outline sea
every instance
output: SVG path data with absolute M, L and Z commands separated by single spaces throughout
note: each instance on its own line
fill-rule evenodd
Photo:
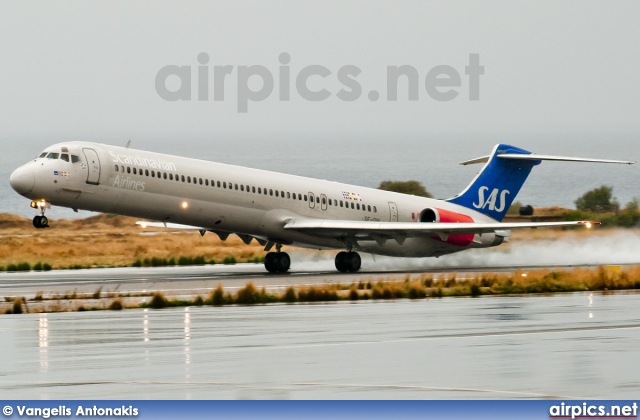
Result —
M 483 164 L 463 166 L 459 162 L 489 154 L 496 143 L 507 143 L 541 154 L 640 161 L 640 139 L 636 133 L 607 135 L 586 133 L 569 135 L 549 133 L 543 134 L 524 133 L 519 135 L 509 134 L 475 136 L 471 134 L 394 135 L 389 133 L 368 135 L 351 133 L 326 135 L 315 133 L 279 136 L 276 132 L 261 136 L 213 136 L 199 135 L 188 138 L 133 138 L 131 148 L 153 151 L 340 182 L 375 188 L 384 180 L 418 180 L 437 198 L 450 198 L 468 186 Z M 640 198 L 640 165 L 620 165 L 593 163 L 544 162 L 534 169 L 515 200 L 536 207 L 560 206 L 574 209 L 574 201 L 588 190 L 604 185 L 613 187 L 614 198 L 623 206 L 635 197 Z M 12 142 L 3 140 L 7 148 L 0 155 L 0 212 L 32 217 L 36 212 L 29 208 L 29 200 L 15 193 L 10 187 L 9 176 L 14 169 L 34 158 L 49 145 L 67 140 L 83 140 L 74 138 L 49 138 L 45 137 Z M 53 207 L 47 214 L 51 219 L 87 217 L 95 214 L 84 210 L 74 214 L 73 210 Z M 124 146 L 128 139 L 110 139 L 100 138 L 98 142 Z

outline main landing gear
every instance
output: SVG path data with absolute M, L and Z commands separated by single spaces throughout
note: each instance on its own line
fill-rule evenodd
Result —
M 336 255 L 335 260 L 335 265 L 337 270 L 341 272 L 357 272 L 361 267 L 361 259 L 360 255 L 356 252 L 349 252 L 341 251 Z
M 264 265 L 267 271 L 271 273 L 284 273 L 288 271 L 290 267 L 291 261 L 290 257 L 287 253 L 278 251 L 279 252 L 269 252 L 265 257 L 264 261 Z

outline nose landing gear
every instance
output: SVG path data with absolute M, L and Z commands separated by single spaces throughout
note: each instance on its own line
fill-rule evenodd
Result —
M 33 219 L 33 226 L 36 228 L 45 228 L 49 227 L 48 219 L 45 215 L 41 215 L 39 216 L 35 216 Z
M 49 227 L 49 223 L 48 219 L 45 215 L 45 210 L 50 207 L 50 204 L 44 200 L 38 201 L 31 201 L 31 207 L 39 209 L 40 215 L 33 217 L 33 226 L 36 228 L 45 228 Z

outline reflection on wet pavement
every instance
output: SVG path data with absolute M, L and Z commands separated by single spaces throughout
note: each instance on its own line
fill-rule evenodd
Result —
M 69 398 L 285 398 L 370 399 L 391 398 L 634 398 L 640 389 L 636 376 L 640 342 L 640 321 L 636 316 L 640 293 L 580 293 L 549 296 L 513 296 L 470 298 L 450 298 L 413 301 L 222 307 L 195 307 L 158 310 L 135 310 L 1 316 L 0 321 L 3 343 L 1 350 L 0 391 L 6 399 Z

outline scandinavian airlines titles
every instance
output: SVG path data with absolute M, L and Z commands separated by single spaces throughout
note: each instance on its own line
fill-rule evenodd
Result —
M 136 156 L 125 155 L 121 154 L 117 154 L 109 150 L 109 154 L 113 157 L 113 163 L 134 164 L 138 166 L 146 167 L 154 169 L 159 169 L 176 172 L 177 171 L 176 166 L 173 162 L 169 162 Z
M 485 192 L 490 189 L 486 186 L 481 186 L 478 190 L 478 195 L 479 203 L 473 203 L 473 206 L 478 209 L 483 209 L 487 208 L 492 211 L 501 212 L 505 209 L 506 203 L 506 196 L 511 193 L 507 190 L 503 190 L 500 192 L 498 188 L 494 188 L 488 197 L 485 200 Z M 497 205 L 496 207 L 496 201 L 498 201 Z

